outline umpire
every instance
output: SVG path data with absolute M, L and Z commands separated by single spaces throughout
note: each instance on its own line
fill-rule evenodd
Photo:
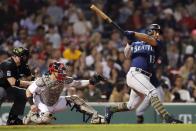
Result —
M 27 64 L 29 57 L 29 50 L 25 48 L 21 47 L 17 48 L 14 48 L 10 57 L 2 62 L 1 64 L 0 62 L 0 104 L 2 103 L 6 96 L 7 97 L 15 102 L 14 103 L 9 113 L 8 119 L 7 121 L 7 125 L 18 125 L 22 124 L 22 120 L 18 118 L 19 115 L 23 115 L 25 107 L 26 101 L 25 93 L 25 89 L 17 88 L 19 87 L 26 88 L 31 82 L 29 81 L 21 80 L 22 77 L 30 76 L 31 74 L 30 70 Z

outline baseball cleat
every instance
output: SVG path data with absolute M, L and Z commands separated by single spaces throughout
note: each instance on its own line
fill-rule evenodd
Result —
M 30 124 L 31 122 L 30 117 L 26 116 L 23 118 L 23 124 L 26 125 Z
M 109 124 L 113 114 L 112 110 L 111 112 L 111 107 L 106 107 L 105 110 L 105 117 L 106 123 L 108 123 Z
M 184 124 L 182 123 L 184 122 L 177 119 L 172 118 L 174 117 L 169 116 L 165 119 L 166 121 L 166 123 L 177 124 Z

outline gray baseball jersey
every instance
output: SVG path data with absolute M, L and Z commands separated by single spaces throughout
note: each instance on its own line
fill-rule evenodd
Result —
M 63 81 L 52 80 L 49 76 L 44 76 L 39 78 L 28 88 L 32 94 L 37 95 L 39 95 L 42 102 L 48 106 L 51 106 L 55 104 L 58 100 L 60 96 L 60 95 L 64 88 L 67 88 L 71 86 L 75 86 L 79 85 L 79 82 L 74 80 L 70 77 L 67 78 Z

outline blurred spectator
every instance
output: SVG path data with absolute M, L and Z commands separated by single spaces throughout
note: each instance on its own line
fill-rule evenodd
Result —
M 79 16 L 78 16 L 81 11 L 81 9 L 76 7 L 74 4 L 70 4 L 69 8 L 66 10 L 65 9 L 64 15 L 68 18 L 68 22 L 70 23 L 74 23 L 79 21 Z
M 70 44 L 69 48 L 65 49 L 63 53 L 63 57 L 68 60 L 78 60 L 80 57 L 82 53 L 81 51 L 77 49 L 77 46 L 75 42 L 74 43 L 70 43 Z
M 6 59 L 7 57 L 8 59 L 8 55 L 6 51 L 0 49 L 0 63 Z
M 75 87 L 71 87 L 67 89 L 67 94 L 65 95 L 71 96 L 72 95 L 76 95 L 77 93 L 76 88 Z
M 48 32 L 45 36 L 46 39 L 50 42 L 51 42 L 53 48 L 60 48 L 61 41 L 61 37 L 58 31 L 57 27 L 53 26 L 55 25 L 50 25 L 49 27 L 49 31 Z
M 33 37 L 32 35 L 32 44 L 36 45 L 37 46 L 43 46 L 45 40 L 44 36 L 45 38 L 45 28 L 44 27 L 40 25 L 40 27 L 39 25 L 36 29 L 36 33 Z
M 183 80 L 183 84 L 187 84 L 186 83 L 188 80 L 189 75 L 193 72 L 194 62 L 194 58 L 190 56 L 191 57 L 187 57 L 184 63 L 181 67 L 179 71 L 179 75 L 182 76 Z
M 187 102 L 184 100 L 182 100 L 181 96 L 180 98 L 180 93 L 176 92 L 174 92 L 173 95 L 174 98 L 173 98 L 172 102 Z M 170 102 L 171 102 L 171 101 L 170 100 Z
M 84 36 L 89 35 L 92 29 L 92 25 L 91 22 L 86 20 L 84 15 L 83 12 L 81 12 L 77 15 L 79 15 L 79 20 L 77 21 L 73 24 L 74 33 L 79 36 Z
M 8 39 L 12 41 L 14 41 L 18 39 L 19 35 L 19 24 L 17 22 L 13 22 L 12 25 L 12 31 L 9 38 Z
M 102 40 L 102 37 L 100 33 L 98 32 L 94 32 L 96 33 L 93 33 L 90 39 L 91 45 L 95 47 L 96 47 L 98 53 L 99 52 L 100 53 L 103 49 L 103 44 L 101 40 Z
M 134 6 L 133 5 L 133 1 L 128 0 L 128 2 L 127 0 L 124 4 L 123 2 L 123 5 L 119 10 L 118 22 L 123 28 L 124 26 L 124 25 L 127 21 L 129 17 L 133 14 L 133 10 Z
M 50 17 L 51 17 L 52 23 L 53 24 L 57 24 L 57 25 L 61 23 L 63 16 L 63 9 L 59 6 L 56 5 L 56 0 L 49 0 L 49 4 L 50 4 L 48 8 L 47 7 L 47 12 Z
M 122 43 L 120 35 L 118 31 L 114 30 L 111 35 L 111 39 L 114 43 L 113 42 L 115 49 L 117 49 L 118 51 L 122 51 L 123 49 Z
M 98 88 L 97 89 L 95 85 L 90 85 L 92 84 L 88 85 L 88 88 L 84 90 L 84 96 L 85 100 L 88 100 L 86 101 L 91 102 L 100 101 L 101 97 L 101 92 Z
M 195 44 L 196 43 L 196 28 L 195 28 L 191 31 L 191 36 L 190 39 L 189 38 L 188 45 L 190 46 L 189 48 L 191 49 L 188 50 L 188 52 L 187 51 L 188 55 L 191 55 L 196 57 L 196 44 Z M 187 48 L 188 48 L 188 47 Z
M 20 22 L 20 25 L 25 28 L 27 28 L 28 32 L 28 34 L 32 36 L 33 34 L 34 36 L 37 26 L 38 26 L 35 21 L 36 17 L 35 13 L 32 13 L 28 15 L 26 19 L 25 17 L 24 21 L 23 18 Z
M 175 82 L 175 86 L 172 91 L 175 95 L 176 94 L 176 98 L 177 96 L 177 94 L 174 92 L 176 92 L 180 95 L 180 99 L 185 102 L 192 102 L 193 100 L 190 95 L 190 92 L 184 87 L 183 82 L 183 78 L 181 76 L 177 76 Z
M 129 98 L 129 94 L 127 92 L 128 89 L 125 83 L 121 82 L 117 83 L 115 87 L 114 87 L 111 96 L 110 94 L 109 102 L 127 102 Z
M 195 87 L 192 94 L 194 101 L 195 103 L 196 101 L 196 89 Z
M 28 29 L 22 28 L 19 30 L 19 34 L 16 38 L 15 36 L 15 39 L 13 39 L 14 45 L 12 46 L 17 47 L 29 47 L 27 46 L 31 43 L 30 42 L 28 35 L 27 30 Z

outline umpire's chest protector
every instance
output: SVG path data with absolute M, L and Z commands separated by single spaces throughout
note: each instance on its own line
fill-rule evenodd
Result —
M 38 87 L 40 91 L 40 93 L 39 93 L 41 101 L 48 106 L 53 106 L 58 100 L 62 91 L 63 91 L 64 85 L 64 83 L 60 83 L 56 80 L 52 80 L 48 77 L 50 76 L 45 76 L 36 80 L 36 84 Z

